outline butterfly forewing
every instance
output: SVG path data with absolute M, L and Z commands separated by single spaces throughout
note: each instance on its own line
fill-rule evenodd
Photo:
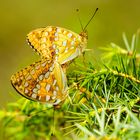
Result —
M 50 32 L 48 27 L 47 30 L 44 30 L 44 28 L 40 28 L 38 29 L 37 29 L 31 32 L 27 35 L 27 40 L 29 44 L 35 51 L 41 55 L 41 57 L 44 57 L 49 59 L 52 60 L 55 55 L 55 46 L 53 44 L 53 39 L 55 38 L 53 38 L 55 30 L 54 32 L 53 30 L 51 31 Z
M 11 77 L 11 82 L 13 86 L 20 94 L 29 99 L 41 102 L 48 103 L 55 105 L 59 104 L 65 98 L 67 94 L 67 83 L 65 75 L 63 72 L 63 70 L 57 62 L 50 62 L 45 59 L 41 59 L 43 60 L 37 62 L 18 72 Z
M 73 59 L 82 53 L 83 52 L 87 44 L 87 38 L 64 28 L 52 26 L 47 26 L 46 28 L 42 28 L 35 30 L 31 32 L 27 35 L 27 39 L 29 43 L 41 56 L 46 58 L 53 59 L 55 58 L 60 64 L 63 64 Z

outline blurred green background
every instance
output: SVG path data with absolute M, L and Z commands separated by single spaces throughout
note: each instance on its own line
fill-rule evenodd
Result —
M 32 30 L 41 27 L 45 27 L 49 25 L 54 25 L 64 27 L 78 33 L 82 30 L 81 29 L 75 9 L 80 8 L 80 16 L 83 24 L 85 25 L 97 7 L 99 8 L 98 13 L 88 27 L 88 33 L 89 37 L 88 48 L 93 48 L 96 52 L 96 48 L 103 46 L 111 42 L 115 42 L 121 46 L 123 46 L 122 37 L 122 32 L 126 33 L 130 40 L 132 35 L 140 26 L 140 0 L 77 0 L 26 0 L 22 1 L 16 0 L 6 0 L 4 1 L 0 1 L 0 108 L 3 108 L 9 101 L 13 101 L 20 97 L 12 87 L 10 83 L 10 79 L 11 75 L 22 68 L 23 68 L 35 61 L 37 61 L 39 58 L 28 45 L 26 42 L 26 34 Z M 98 56 L 92 56 L 97 58 Z

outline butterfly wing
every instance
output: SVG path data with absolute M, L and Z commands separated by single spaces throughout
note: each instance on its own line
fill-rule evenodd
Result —
M 52 58 L 52 59 L 55 58 L 61 64 L 63 64 L 75 58 L 82 53 L 82 48 L 85 48 L 86 46 L 86 39 L 81 36 L 78 34 L 64 28 L 52 26 L 47 26 L 46 28 L 42 28 L 35 30 L 31 32 L 27 35 L 27 39 L 30 45 L 43 57 Z
M 41 28 L 37 29 L 31 32 L 27 35 L 27 39 L 28 43 L 34 50 L 35 51 L 42 57 L 48 58 L 49 60 L 53 60 L 55 56 L 55 48 L 54 50 L 52 39 L 53 41 L 53 36 L 54 32 L 53 31 L 49 32 L 49 28 L 46 28 L 48 29 L 44 31 L 44 28 Z
M 55 105 L 59 104 L 65 98 L 67 94 L 67 83 L 65 75 L 62 68 L 61 67 L 57 62 L 52 63 L 52 61 L 50 62 L 45 59 L 42 60 L 32 64 L 26 68 L 18 72 L 11 77 L 11 82 L 13 86 L 20 94 L 29 99 L 45 103 L 49 103 Z

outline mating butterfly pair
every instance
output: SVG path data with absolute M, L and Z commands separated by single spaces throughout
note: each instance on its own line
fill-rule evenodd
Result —
M 85 49 L 87 45 L 87 37 L 86 28 L 94 16 L 98 9 L 98 7 L 87 24 L 84 28 L 82 27 L 83 31 L 79 34 L 73 32 L 67 29 L 59 27 L 51 26 L 44 28 L 37 29 L 31 32 L 27 35 L 27 39 L 29 44 L 35 51 L 41 55 L 41 60 L 37 62 L 32 64 L 26 68 L 18 72 L 11 77 L 11 82 L 13 86 L 20 94 L 29 99 L 45 103 L 49 103 L 54 105 L 58 105 L 60 102 L 64 100 L 68 93 L 67 81 L 65 73 L 66 64 L 81 54 Z
M 13 86 L 20 94 L 29 99 L 41 102 L 50 103 L 54 105 L 56 105 L 63 101 L 68 93 L 67 81 L 65 73 L 65 64 L 67 63 L 81 54 L 84 50 L 87 45 L 87 34 L 84 32 L 80 33 L 82 34 L 77 34 L 69 30 L 63 28 L 51 26 L 49 26 L 45 28 L 41 28 L 33 31 L 27 35 L 27 39 L 31 47 L 37 52 L 41 55 L 41 61 L 39 61 L 18 72 L 11 77 L 11 82 Z M 64 64 L 64 67 L 61 66 Z

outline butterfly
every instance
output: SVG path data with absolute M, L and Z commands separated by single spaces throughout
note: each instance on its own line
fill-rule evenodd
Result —
M 88 36 L 86 30 L 86 29 L 88 25 L 95 15 L 98 10 L 98 8 L 97 8 L 92 16 L 84 28 L 83 27 L 81 23 L 82 31 L 80 34 L 78 34 L 70 30 L 60 27 L 52 26 L 48 26 L 45 28 L 41 28 L 31 31 L 27 36 L 27 40 L 29 45 L 37 52 L 41 55 L 41 57 L 49 58 L 49 59 L 58 61 L 58 63 L 63 64 L 64 64 L 72 60 L 83 53 L 81 52 L 84 52 L 86 47 L 87 47 L 87 42 Z M 80 24 L 81 22 L 79 18 Z
M 48 58 L 52 60 L 54 59 L 55 60 L 59 63 L 62 64 L 64 64 L 72 60 L 81 54 L 85 49 L 87 45 L 87 33 L 85 32 L 83 32 L 79 34 L 76 33 L 64 28 L 53 26 L 47 26 L 46 28 L 42 28 L 34 30 L 27 35 L 27 40 L 31 47 L 41 55 L 41 57 L 46 58 Z
M 23 96 L 31 100 L 32 100 L 44 103 L 48 103 L 54 105 L 56 105 L 63 101 L 67 95 L 68 88 L 67 85 L 67 81 L 66 76 L 63 69 L 60 65 L 59 63 L 55 62 L 49 61 L 46 59 L 42 59 L 39 61 L 34 63 L 18 72 L 11 76 L 11 82 L 14 88 Z
M 90 22 L 92 20 L 98 9 L 98 7 L 84 28 L 83 27 L 81 23 L 82 31 L 80 34 L 78 34 L 72 31 L 61 27 L 53 26 L 48 26 L 45 28 L 41 28 L 31 31 L 27 36 L 27 41 L 30 46 L 39 54 L 40 54 L 43 59 L 44 57 L 49 59 L 58 61 L 58 63 L 63 64 L 64 64 L 72 60 L 83 53 L 81 52 L 84 52 L 86 47 L 87 47 L 87 41 L 88 37 L 87 33 L 86 28 Z M 80 19 L 79 20 L 80 22 Z

